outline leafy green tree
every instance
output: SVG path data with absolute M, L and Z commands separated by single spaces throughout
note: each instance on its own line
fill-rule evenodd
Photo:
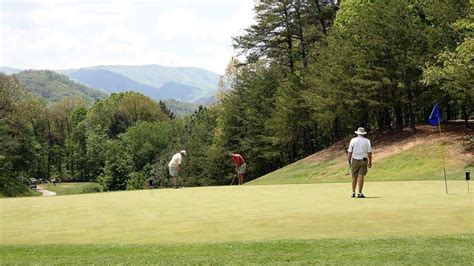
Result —
M 165 150 L 171 141 L 172 135 L 172 128 L 168 122 L 145 122 L 140 122 L 128 129 L 124 134 L 120 136 L 121 141 L 125 144 L 127 151 L 131 154 L 136 170 L 141 170 L 145 165 L 150 163 Z
M 159 103 L 160 108 L 163 113 L 171 119 L 175 119 L 176 118 L 175 116 L 167 106 L 167 104 L 163 101 L 160 100 Z
M 25 89 L 21 86 L 16 78 L 0 73 L 0 194 L 7 196 L 13 196 L 27 190 L 27 186 L 19 176 L 28 176 L 30 169 L 34 167 L 35 151 L 35 140 L 33 136 L 33 129 L 31 124 L 28 120 L 28 113 L 25 108 L 30 103 L 31 99 Z
M 87 130 L 85 122 L 87 111 L 84 107 L 79 107 L 70 112 L 71 131 L 68 135 L 65 141 L 66 156 L 67 168 L 67 179 L 73 179 L 78 173 L 78 180 L 88 180 L 87 148 Z
M 102 130 L 99 127 L 94 130 L 87 130 L 86 145 L 87 166 L 88 172 L 87 178 L 92 181 L 95 180 L 103 173 L 104 169 L 106 156 L 105 155 L 107 149 L 106 144 L 108 137 L 106 133 Z
M 127 187 L 127 183 L 130 175 L 133 171 L 133 161 L 131 156 L 124 145 L 120 140 L 109 140 L 106 144 L 105 160 L 105 164 L 103 173 L 98 177 L 98 181 L 103 185 L 105 190 L 125 190 Z
M 451 104 L 461 106 L 462 113 L 466 126 L 469 127 L 468 119 L 474 112 L 473 102 L 474 96 L 474 71 L 472 65 L 474 61 L 474 20 L 472 15 L 467 19 L 461 20 L 455 23 L 455 27 L 466 37 L 453 51 L 446 49 L 437 56 L 437 61 L 429 65 L 424 71 L 423 82 L 428 85 L 435 85 L 440 86 L 445 93 L 450 96 Z
M 125 93 L 113 94 L 109 97 L 97 102 L 88 113 L 87 121 L 90 128 L 100 127 L 103 130 L 105 130 L 110 138 L 116 138 L 120 133 L 124 133 L 131 126 L 140 121 L 166 121 L 171 120 L 161 110 L 160 106 L 155 102 L 149 98 L 139 93 L 133 92 L 127 92 Z

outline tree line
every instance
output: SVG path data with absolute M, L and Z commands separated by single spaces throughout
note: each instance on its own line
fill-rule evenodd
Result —
M 446 119 L 463 119 L 468 127 L 473 113 L 473 19 L 470 2 L 466 0 L 387 0 L 371 1 L 349 0 L 342 1 L 322 0 L 262 0 L 255 3 L 255 23 L 232 40 L 238 56 L 231 60 L 220 82 L 219 102 L 209 107 L 200 107 L 190 116 L 176 119 L 164 103 L 158 103 L 138 93 L 132 92 L 113 94 L 90 105 L 80 99 L 67 97 L 49 106 L 43 99 L 30 96 L 14 76 L 0 75 L 0 181 L 2 194 L 7 195 L 26 189 L 18 177 L 54 177 L 82 181 L 98 181 L 108 190 L 140 189 L 146 186 L 147 180 L 153 179 L 162 187 L 171 185 L 166 165 L 173 154 L 182 149 L 188 150 L 181 181 L 184 186 L 228 185 L 234 174 L 228 152 L 236 152 L 243 155 L 249 165 L 247 180 L 251 180 L 322 149 L 350 134 L 356 127 L 363 126 L 370 130 L 397 130 L 408 127 L 416 131 L 416 125 L 425 122 L 435 101 L 441 104 Z

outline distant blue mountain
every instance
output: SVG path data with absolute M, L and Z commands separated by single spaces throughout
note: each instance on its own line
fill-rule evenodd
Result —
M 0 66 L 0 72 L 2 72 L 9 75 L 14 74 L 16 74 L 22 71 L 22 69 L 11 68 L 9 67 L 4 66 Z
M 173 99 L 190 102 L 208 102 L 202 98 L 208 99 L 216 93 L 220 76 L 216 73 L 199 68 L 189 67 L 169 67 L 157 65 L 138 65 L 134 66 L 120 65 L 109 65 L 107 66 L 95 66 L 87 68 L 63 70 L 58 71 L 87 85 L 105 90 L 109 92 L 132 90 L 140 92 L 154 99 Z
M 90 87 L 99 88 L 106 91 L 110 93 L 115 93 L 127 91 L 136 91 L 148 96 L 152 98 L 159 98 L 158 91 L 156 88 L 145 85 L 134 81 L 122 75 L 118 74 L 105 70 L 94 70 L 82 69 L 77 71 L 69 73 L 67 76 L 84 84 Z
M 56 70 L 54 71 L 65 75 L 81 83 L 90 87 L 103 90 L 110 93 L 128 91 L 136 91 L 157 100 L 174 99 L 181 101 L 203 104 L 215 102 L 215 94 L 218 88 L 219 76 L 218 74 L 204 69 L 192 67 L 169 67 L 157 65 L 138 65 L 134 66 L 120 65 L 106 65 L 78 69 Z M 22 70 L 6 67 L 1 67 L 0 71 L 10 74 L 18 73 Z
M 159 97 L 162 99 L 176 99 L 182 101 L 189 102 L 193 102 L 197 99 L 195 99 L 195 95 L 200 95 L 202 90 L 196 87 L 186 85 L 175 82 L 168 82 L 159 88 L 158 93 L 159 91 Z

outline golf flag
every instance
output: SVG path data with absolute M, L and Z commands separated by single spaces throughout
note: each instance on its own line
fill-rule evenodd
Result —
M 437 126 L 442 120 L 441 112 L 440 112 L 438 104 L 436 103 L 434 106 L 430 116 L 428 120 L 429 124 L 433 126 Z
M 441 112 L 437 103 L 435 103 L 435 104 L 429 118 L 428 119 L 429 124 L 433 126 L 438 126 L 439 128 L 440 138 L 441 136 L 441 127 L 440 123 L 442 120 Z M 445 186 L 446 194 L 448 194 L 447 181 L 445 165 L 445 158 L 444 151 L 444 147 L 445 146 L 441 145 L 442 151 L 443 167 L 445 182 Z

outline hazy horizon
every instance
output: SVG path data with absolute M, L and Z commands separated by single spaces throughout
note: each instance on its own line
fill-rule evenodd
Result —
M 228 63 L 234 54 L 231 37 L 238 35 L 253 22 L 253 0 L 203 0 L 199 1 L 183 0 L 173 1 L 158 0 L 106 1 L 98 3 L 90 0 L 83 1 L 67 0 L 31 0 L 17 1 L 0 0 L 0 27 L 1 33 L 0 44 L 2 48 L 0 60 L 0 66 L 21 69 L 41 69 L 58 70 L 82 68 L 104 65 L 156 65 L 172 67 L 196 67 L 223 74 Z

